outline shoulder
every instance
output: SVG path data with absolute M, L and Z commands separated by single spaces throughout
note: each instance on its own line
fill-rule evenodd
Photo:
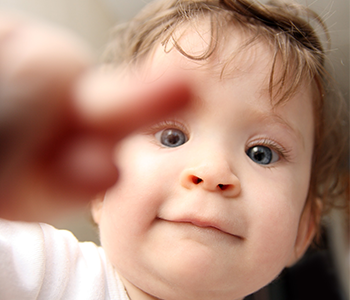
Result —
M 74 300 L 78 299 L 105 300 L 113 299 L 128 300 L 123 285 L 113 267 L 108 261 L 102 248 L 91 242 L 80 243 L 71 232 L 64 230 L 59 230 L 48 224 L 19 222 L 0 220 L 0 261 L 4 267 L 0 268 L 0 282 L 2 299 L 59 299 Z
M 79 243 L 71 232 L 64 230 L 58 230 L 49 225 L 37 223 L 15 222 L 0 219 L 0 260 L 3 267 L 0 270 L 0 282 L 2 299 L 100 299 L 109 299 L 108 294 L 104 253 L 102 249 L 93 243 Z

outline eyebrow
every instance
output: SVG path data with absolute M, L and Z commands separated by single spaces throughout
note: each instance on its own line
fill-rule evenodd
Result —
M 290 132 L 294 137 L 295 135 L 296 139 L 300 141 L 303 148 L 305 148 L 305 142 L 302 134 L 300 130 L 294 127 L 284 119 L 280 116 L 272 111 L 268 112 L 264 112 L 257 110 L 256 110 L 252 112 L 252 116 L 256 117 L 256 118 L 261 120 L 266 124 L 268 125 L 279 124 L 286 128 L 288 132 Z

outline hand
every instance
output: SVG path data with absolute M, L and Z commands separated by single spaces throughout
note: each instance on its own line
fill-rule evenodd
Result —
M 152 84 L 146 84 L 131 78 L 125 83 L 116 74 L 93 71 L 91 54 L 79 40 L 62 31 L 27 20 L 4 17 L 0 21 L 0 202 L 0 217 L 16 220 L 37 221 L 47 221 L 66 211 L 80 206 L 88 201 L 95 194 L 113 185 L 117 179 L 118 173 L 112 159 L 112 154 L 116 142 L 137 128 L 183 106 L 190 98 L 190 91 L 186 84 L 177 77 L 158 81 Z

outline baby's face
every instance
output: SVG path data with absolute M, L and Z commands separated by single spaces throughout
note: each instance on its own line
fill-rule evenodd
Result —
M 298 91 L 286 104 L 272 108 L 267 90 L 272 56 L 271 52 L 265 44 L 259 43 L 235 58 L 232 63 L 232 72 L 220 79 L 218 70 L 219 56 L 210 61 L 200 63 L 189 60 L 174 50 L 166 55 L 160 46 L 151 61 L 155 71 L 160 66 L 168 72 L 179 68 L 189 76 L 193 88 L 194 100 L 192 105 L 172 118 L 167 119 L 127 138 L 119 146 L 116 152 L 116 160 L 121 176 L 116 186 L 107 192 L 101 205 L 96 205 L 95 216 L 100 228 L 101 241 L 108 257 L 123 279 L 132 299 L 139 299 L 135 291 L 151 295 L 161 299 L 240 299 L 272 281 L 286 265 L 294 262 L 308 244 L 309 222 L 303 222 L 298 235 L 299 224 L 308 192 L 313 144 L 312 88 L 301 86 Z M 241 41 L 238 33 L 227 45 L 227 49 L 236 49 Z

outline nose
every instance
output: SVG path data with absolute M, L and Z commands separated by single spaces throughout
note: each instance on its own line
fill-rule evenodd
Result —
M 196 166 L 187 168 L 181 173 L 180 177 L 180 181 L 181 185 L 187 189 L 202 188 L 208 191 L 213 192 L 217 192 L 221 193 L 224 197 L 235 197 L 239 195 L 241 191 L 241 184 L 239 179 L 231 170 L 228 164 L 216 162 L 213 161 L 209 163 L 202 163 Z

